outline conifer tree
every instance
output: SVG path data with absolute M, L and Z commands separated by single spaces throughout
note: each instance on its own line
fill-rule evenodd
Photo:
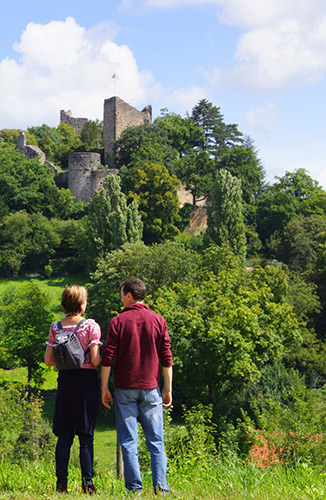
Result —
M 215 243 L 221 247 L 230 247 L 235 255 L 244 259 L 246 255 L 246 243 L 244 219 L 242 212 L 242 200 L 241 181 L 233 177 L 227 170 L 221 170 L 217 172 L 211 198 L 207 208 L 208 222 L 207 234 Z

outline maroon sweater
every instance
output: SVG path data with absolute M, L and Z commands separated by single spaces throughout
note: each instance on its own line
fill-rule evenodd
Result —
M 111 366 L 115 358 L 114 371 L 114 387 L 122 389 L 152 389 L 160 385 L 160 362 L 163 367 L 172 367 L 172 356 L 169 336 L 166 323 L 163 317 L 155 313 L 146 305 L 142 303 L 135 303 L 124 308 L 122 312 L 110 321 L 106 342 L 102 354 L 102 366 Z

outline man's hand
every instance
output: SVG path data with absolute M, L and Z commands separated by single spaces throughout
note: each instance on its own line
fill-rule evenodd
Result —
M 164 384 L 162 392 L 163 408 L 167 408 L 171 406 L 172 402 L 172 374 L 173 370 L 171 365 L 171 367 L 162 367 L 163 378 L 164 380 Z
M 162 392 L 163 408 L 167 408 L 171 406 L 172 402 L 172 393 L 171 391 L 167 391 L 163 390 Z
M 111 408 L 110 403 L 112 406 L 113 402 L 113 398 L 111 393 L 108 388 L 104 390 L 102 390 L 102 404 L 107 408 L 110 410 Z

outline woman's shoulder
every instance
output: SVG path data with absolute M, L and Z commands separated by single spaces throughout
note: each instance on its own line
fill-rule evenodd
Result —
M 91 318 L 87 318 L 85 322 L 84 322 L 82 326 L 84 326 L 90 330 L 94 331 L 99 330 L 100 332 L 100 326 L 95 320 Z
M 97 322 L 95 320 L 91 318 L 87 318 L 85 322 L 86 323 L 84 324 L 95 325 L 99 326 Z

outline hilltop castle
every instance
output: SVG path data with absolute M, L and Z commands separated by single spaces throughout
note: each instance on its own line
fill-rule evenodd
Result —
M 38 157 L 43 164 L 47 164 L 56 174 L 61 176 L 63 184 L 68 187 L 77 201 L 89 201 L 96 191 L 100 189 L 107 174 L 116 174 L 117 172 L 113 165 L 109 166 L 114 168 L 101 166 L 101 156 L 99 153 L 87 152 L 77 152 L 69 155 L 68 166 L 68 173 L 58 174 L 58 170 L 54 165 L 47 161 L 45 155 L 38 147 L 27 145 L 25 135 L 23 132 L 19 137 L 17 143 L 17 149 L 28 158 Z M 139 111 L 116 96 L 104 100 L 103 127 L 104 158 L 113 158 L 112 141 L 118 139 L 123 131 L 130 126 L 137 126 L 145 123 L 152 124 L 152 108 L 148 105 L 141 111 Z M 65 123 L 70 125 L 79 135 L 88 119 L 86 118 L 77 118 L 73 117 L 71 111 L 60 110 L 60 123 Z

